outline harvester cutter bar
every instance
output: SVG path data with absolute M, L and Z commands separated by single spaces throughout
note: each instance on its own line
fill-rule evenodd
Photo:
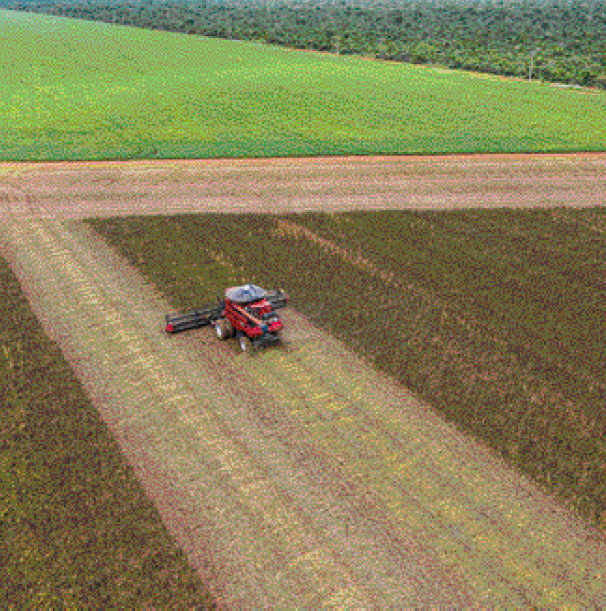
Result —
M 224 303 L 220 302 L 215 306 L 197 308 L 189 311 L 166 315 L 166 330 L 169 334 L 197 328 L 212 324 L 218 319 L 223 317 L 224 309 Z

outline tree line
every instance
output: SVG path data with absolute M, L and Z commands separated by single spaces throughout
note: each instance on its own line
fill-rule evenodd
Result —
M 159 0 L 115 0 L 43 2 L 21 0 L 8 5 L 13 9 L 195 35 L 254 41 L 281 46 L 350 55 L 360 55 L 408 63 L 441 65 L 446 67 L 574 85 L 606 87 L 606 0 L 569 1 L 565 0 L 525 0 L 506 3 L 498 0 L 480 2 L 455 2 L 451 0 L 409 1 L 405 3 L 333 0 L 323 2 L 315 0 L 276 3 L 229 0 L 220 1 L 170 2 Z

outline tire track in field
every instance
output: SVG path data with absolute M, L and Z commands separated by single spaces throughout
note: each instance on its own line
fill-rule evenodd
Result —
M 47 325 L 68 354 L 106 422 L 110 425 L 134 467 L 159 470 L 175 492 L 173 499 L 187 498 L 182 507 L 168 507 L 157 492 L 147 489 L 177 539 L 204 576 L 203 563 L 211 564 L 218 583 L 208 583 L 216 596 L 228 606 L 332 606 L 367 607 L 387 603 L 396 606 L 446 601 L 435 583 L 421 580 L 413 588 L 405 571 L 401 571 L 402 558 L 389 558 L 376 543 L 373 527 L 358 519 L 358 537 L 343 541 L 339 533 L 343 517 L 325 510 L 339 502 L 313 484 L 305 464 L 296 461 L 275 436 L 269 436 L 241 395 L 255 382 L 232 356 L 217 359 L 217 347 L 188 346 L 192 340 L 171 344 L 160 330 L 160 303 L 153 304 L 152 289 L 141 285 L 134 274 L 128 274 L 83 228 L 48 220 L 21 219 L 14 223 L 3 223 L 11 259 L 37 310 L 45 313 Z M 190 511 L 192 528 L 184 532 L 174 514 L 176 510 Z M 227 374 L 238 392 L 223 391 Z M 380 576 L 395 574 L 400 578 L 381 582 Z M 415 570 L 416 558 L 410 558 L 407 570 Z M 309 500 L 324 501 L 324 506 L 314 506 Z M 151 296 L 147 305 L 143 296 Z
M 604 605 L 606 547 L 589 539 L 582 528 L 523 479 L 432 414 L 407 392 L 375 372 L 330 337 L 312 327 L 294 312 L 285 312 L 289 345 L 247 362 L 229 345 L 202 343 L 210 334 L 202 330 L 168 340 L 160 331 L 165 303 L 93 233 L 79 224 L 21 219 L 3 224 L 8 253 L 35 304 L 68 354 L 97 404 L 182 547 L 221 600 L 229 606 L 319 606 L 340 604 L 349 607 L 455 604 Z M 173 493 L 171 504 L 162 496 L 167 490 Z M 151 486 L 150 471 L 159 474 Z
M 415 536 L 426 548 L 432 548 L 445 563 L 460 566 L 478 592 L 494 604 L 526 604 L 549 605 L 603 603 L 606 582 L 604 575 L 606 545 L 587 541 L 582 528 L 554 503 L 536 491 L 532 484 L 490 456 L 485 449 L 465 438 L 434 415 L 421 409 L 418 402 L 395 384 L 389 397 L 383 377 L 360 368 L 360 361 L 323 344 L 321 350 L 301 350 L 299 360 L 282 365 L 287 372 L 277 376 L 273 366 L 261 380 L 272 397 L 281 397 L 280 409 L 289 404 L 313 406 L 322 427 L 323 442 L 316 451 L 332 454 L 332 460 L 326 460 L 326 470 L 338 471 L 337 462 L 343 461 L 342 480 L 349 478 L 353 488 L 370 497 L 369 512 L 403 541 Z M 306 380 L 310 388 L 304 403 L 292 390 L 293 380 Z M 329 387 L 333 396 L 342 397 L 340 408 L 328 405 L 323 396 Z M 258 375 L 267 365 L 260 362 Z

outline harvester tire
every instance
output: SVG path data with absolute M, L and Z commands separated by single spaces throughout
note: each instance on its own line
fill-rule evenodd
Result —
M 226 338 L 232 338 L 235 334 L 235 329 L 231 322 L 227 319 L 225 320 Z
M 225 322 L 224 320 L 220 320 L 215 323 L 215 333 L 218 339 L 222 341 L 228 338 Z
M 252 356 L 255 351 L 255 347 L 251 340 L 246 336 L 244 335 L 239 338 L 239 342 L 240 348 L 243 353 L 248 356 Z

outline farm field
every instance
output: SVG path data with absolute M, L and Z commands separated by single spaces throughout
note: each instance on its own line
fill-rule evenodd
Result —
M 103 423 L 57 344 L 49 339 L 25 297 L 17 280 L 4 259 L 0 258 L 0 308 L 2 312 L 0 335 L 0 530 L 0 604 L 5 608 L 68 606 L 98 608 L 110 605 L 127 608 L 141 605 L 208 609 L 215 608 L 212 598 L 167 530 L 155 508 L 147 497 L 107 426 Z
M 543 229 L 557 245 L 562 270 L 573 271 L 575 259 L 599 259 L 600 209 L 573 210 L 600 203 L 602 155 L 309 160 L 305 159 L 0 165 L 0 221 L 6 254 L 19 263 L 18 274 L 49 333 L 61 346 L 168 528 L 216 600 L 222 602 L 303 600 L 359 605 L 378 600 L 432 604 L 604 604 L 604 536 L 589 524 L 600 524 L 600 488 L 587 485 L 603 472 L 603 446 L 595 446 L 597 428 L 583 402 L 598 395 L 571 395 L 545 384 L 546 370 L 574 390 L 590 365 L 565 369 L 542 348 L 547 336 L 513 337 L 477 317 L 496 290 L 493 280 L 475 305 L 452 286 L 480 287 L 447 258 L 450 251 L 461 249 L 471 263 L 492 269 L 502 262 L 523 287 L 529 276 L 496 250 L 500 231 L 517 236 L 523 260 L 549 261 L 554 254 L 540 237 Z M 227 284 L 272 272 L 267 286 L 276 286 L 288 264 L 293 263 L 283 287 L 301 297 L 285 315 L 289 335 L 286 347 L 243 362 L 234 345 L 218 345 L 208 329 L 167 340 L 161 331 L 162 312 L 211 298 Z M 515 462 L 525 454 L 523 427 L 504 426 L 505 453 L 488 433 L 503 422 L 510 426 L 521 409 L 535 435 L 556 406 L 566 406 L 567 453 L 547 425 L 548 440 L 531 453 L 533 466 L 552 458 L 548 473 L 562 476 L 557 481 L 531 480 Z M 188 210 L 351 210 L 378 207 L 383 201 L 400 208 L 470 207 L 479 203 L 485 210 L 256 216 L 195 215 L 193 225 L 177 227 L 187 217 L 103 219 L 113 213 L 147 215 Z M 383 313 L 386 330 L 410 336 L 406 347 L 387 341 L 379 345 L 363 308 L 330 316 L 352 300 L 352 285 L 364 294 L 364 304 Z M 387 249 L 389 229 L 407 220 L 404 244 L 416 263 L 407 267 Z M 493 408 L 485 414 L 462 401 L 453 411 L 449 385 L 463 382 L 471 398 Z M 499 423 L 494 416 L 505 369 L 510 410 Z M 193 240 L 203 238 L 212 218 L 214 248 L 191 250 Z M 570 207 L 532 212 L 514 209 L 536 203 L 544 207 L 566 198 Z M 86 226 L 61 219 L 86 217 L 123 257 Z M 251 240 L 251 259 L 244 265 L 233 244 Z M 536 236 L 541 253 L 525 249 L 521 224 L 527 236 Z M 365 179 L 373 174 L 381 197 L 374 200 Z M 562 499 L 585 519 L 585 525 L 562 507 Z M 400 308 L 397 321 L 385 308 L 391 300 Z M 311 267 L 330 272 L 317 279 L 304 272 Z M 460 434 L 461 427 L 484 439 L 482 444 Z M 563 297 L 578 287 L 562 282 Z M 284 246 L 290 247 L 298 259 L 285 259 Z M 471 223 L 481 229 L 478 236 L 465 231 Z M 363 240 L 369 246 L 359 258 L 357 245 Z M 277 183 L 275 201 L 263 201 Z M 439 370 L 448 370 L 451 379 L 439 379 Z M 352 335 L 349 314 L 360 329 Z M 510 200 L 505 184 L 517 186 Z M 167 295 L 159 299 L 152 283 Z M 400 367 L 401 348 L 409 351 Z M 512 210 L 487 210 L 501 204 Z M 492 256 L 484 243 L 495 243 Z M 424 179 L 427 187 L 414 199 Z M 583 451 L 595 450 L 588 462 Z
M 478 155 L 488 153 L 604 150 L 606 96 L 433 69 L 0 10 L 0 90 L 0 169 L 0 257 L 0 292 L 5 317 L 0 335 L 0 453 L 7 496 L 0 500 L 0 576 L 10 604 L 253 608 L 413 606 L 606 606 L 606 391 L 603 312 L 606 218 L 603 212 L 606 154 Z M 284 345 L 247 360 L 233 343 L 218 344 L 208 328 L 169 339 L 163 332 L 163 312 L 212 300 L 225 286 L 247 281 L 286 289 L 293 297 Z
M 0 160 L 36 161 L 98 159 L 197 158 L 332 155 L 411 154 L 603 150 L 606 142 L 606 124 L 596 120 L 606 111 L 606 97 L 527 83 L 477 78 L 473 75 L 411 65 L 370 61 L 357 57 L 337 57 L 248 43 L 182 35 L 13 11 L 0 11 L 0 52 L 12 59 L 0 66 L 0 116 L 10 119 L 1 127 Z
M 150 281 L 170 294 L 181 308 L 212 301 L 227 283 L 276 283 L 297 298 L 297 308 L 313 322 L 417 394 L 451 422 L 482 441 L 591 521 L 606 524 L 606 380 L 604 376 L 604 322 L 600 295 L 606 262 L 606 214 L 603 208 L 580 210 L 554 208 L 547 210 L 517 210 L 319 213 L 292 215 L 187 215 L 90 220 L 91 225 L 132 261 L 136 262 Z M 229 280 L 217 273 L 218 260 L 234 270 Z
M 21 281 L 31 281 L 33 299 L 47 315 L 49 333 L 67 349 L 72 364 L 164 520 L 219 603 L 226 606 L 277 607 L 300 605 L 340 604 L 359 608 L 382 601 L 466 601 L 507 594 L 507 584 L 503 582 L 495 593 L 473 593 L 448 558 L 460 553 L 445 544 L 442 559 L 433 557 L 419 541 L 407 538 L 417 553 L 402 563 L 400 542 L 364 514 L 364 492 L 343 484 L 332 458 L 310 453 L 311 447 L 301 442 L 303 431 L 309 443 L 312 430 L 305 425 L 319 424 L 320 415 L 306 414 L 301 399 L 273 396 L 259 386 L 260 372 L 253 370 L 226 346 L 221 350 L 198 333 L 169 342 L 158 323 L 169 305 L 94 234 L 79 224 L 21 219 L 3 223 L 2 229 L 15 258 L 21 265 Z M 290 356 L 282 380 L 302 376 L 296 387 L 305 386 L 305 377 L 326 379 L 330 362 L 318 361 L 303 348 Z M 348 384 L 343 369 L 338 387 L 325 384 L 334 411 Z M 290 325 L 304 343 L 310 332 L 309 324 L 295 318 Z M 291 427 L 280 415 L 286 408 L 293 419 Z M 312 436 L 321 442 L 324 430 L 319 427 Z M 352 420 L 357 408 L 348 404 Z
M 230 606 L 343 605 L 354 609 L 379 604 L 584 605 L 603 605 L 603 564 L 606 541 L 488 451 L 447 424 L 402 386 L 381 374 L 294 308 L 284 314 L 288 331 L 286 346 L 247 360 L 233 344 L 218 344 L 208 329 L 172 338 L 164 336 L 162 313 L 183 301 L 213 292 L 249 271 L 217 250 L 198 251 L 196 294 L 166 282 L 170 304 L 97 234 L 78 222 L 21 217 L 2 221 L 3 234 L 29 298 L 44 312 L 49 334 L 59 342 L 168 527 L 218 602 Z M 144 266 L 150 252 L 145 248 L 132 262 Z M 249 218 L 247 230 L 254 234 L 261 228 Z M 151 232 L 147 246 L 162 244 Z

